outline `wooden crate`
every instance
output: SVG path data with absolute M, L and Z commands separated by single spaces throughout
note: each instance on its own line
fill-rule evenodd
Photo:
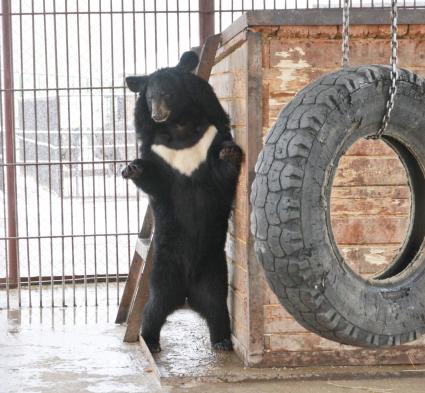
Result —
M 399 347 L 380 350 L 350 347 L 327 340 L 305 330 L 281 306 L 265 281 L 263 272 L 255 257 L 249 219 L 251 208 L 249 201 L 250 187 L 254 177 L 254 167 L 264 136 L 277 118 L 280 110 L 292 99 L 296 92 L 313 80 L 340 67 L 341 57 L 341 10 L 323 10 L 281 11 L 256 11 L 246 13 L 223 32 L 223 40 L 217 54 L 210 81 L 230 117 L 236 139 L 245 151 L 246 157 L 240 179 L 227 245 L 230 293 L 229 300 L 236 351 L 246 364 L 267 367 L 278 366 L 405 364 L 425 362 L 424 340 Z M 364 275 L 372 274 L 394 255 L 404 235 L 410 210 L 410 196 L 403 168 L 394 153 L 382 142 L 361 141 L 354 146 L 343 159 L 334 186 L 332 201 L 332 217 L 335 235 L 343 252 L 355 270 Z M 388 63 L 390 54 L 389 29 L 389 12 L 384 10 L 354 10 L 351 14 L 350 64 Z M 425 76 L 425 10 L 400 10 L 399 49 L 400 65 Z M 374 237 L 376 227 L 387 229 L 379 238 Z

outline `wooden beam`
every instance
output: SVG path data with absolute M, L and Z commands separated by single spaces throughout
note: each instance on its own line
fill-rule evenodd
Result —
M 219 34 L 208 37 L 201 51 L 199 64 L 196 71 L 196 74 L 203 79 L 208 80 L 210 76 L 212 68 L 215 62 L 215 58 L 219 45 L 221 41 L 221 36 L 222 35 Z
M 127 321 L 129 315 L 130 307 L 133 301 L 133 297 L 139 277 L 141 276 L 144 263 L 143 259 L 137 251 L 134 254 L 132 262 L 130 268 L 127 280 L 118 310 L 116 318 L 115 323 L 119 324 L 123 323 Z M 136 247 L 137 250 L 140 240 L 139 238 Z
M 341 25 L 342 21 L 342 11 L 339 7 L 329 9 L 269 10 L 260 10 L 248 11 L 243 14 L 222 32 L 222 45 L 229 41 L 238 34 L 250 27 L 261 26 L 320 26 Z M 389 25 L 391 21 L 389 8 L 352 8 L 350 11 L 350 25 Z M 398 12 L 398 24 L 412 25 L 419 24 L 423 24 L 425 17 L 425 9 L 406 9 L 400 8 Z
M 148 299 L 149 293 L 149 280 L 153 265 L 153 249 L 151 239 L 145 241 L 139 238 L 137 245 L 135 256 L 135 264 L 140 265 L 140 272 L 137 277 L 137 280 L 129 309 L 127 321 L 127 327 L 124 339 L 125 342 L 136 342 L 139 338 L 139 333 L 143 309 Z
M 118 310 L 115 323 L 120 324 L 130 320 L 135 320 L 131 313 L 138 313 L 138 317 L 140 317 L 141 311 L 134 308 L 135 301 L 134 297 L 138 289 L 138 285 L 140 285 L 140 281 L 142 274 L 149 275 L 150 270 L 151 268 L 152 258 L 148 259 L 149 254 L 149 250 L 151 247 L 151 241 L 153 234 L 153 229 L 154 225 L 152 207 L 148 205 L 144 218 L 133 258 Z M 143 289 L 146 293 L 142 294 L 143 299 L 146 301 L 148 294 L 148 286 L 146 285 Z M 129 336 L 137 340 L 137 339 L 132 332 Z M 144 303 L 140 304 L 141 309 L 143 309 Z
M 262 130 L 263 124 L 262 113 L 262 96 L 263 92 L 262 81 L 262 40 L 261 33 L 248 31 L 247 34 L 247 72 L 246 95 L 247 99 L 246 118 L 246 148 L 245 155 L 246 159 L 247 183 L 247 189 L 250 190 L 255 176 L 255 166 L 262 144 Z M 264 346 L 264 319 L 263 302 L 264 304 L 262 285 L 264 278 L 263 270 L 257 261 L 254 249 L 254 241 L 252 235 L 248 233 L 247 250 L 247 260 L 248 280 L 249 284 L 248 289 L 248 329 L 249 333 L 248 354 L 247 364 L 254 365 L 263 358 Z M 246 207 L 245 217 L 249 221 L 251 207 L 248 203 Z
M 144 219 L 143 221 L 141 230 L 139 234 L 139 239 L 150 239 L 152 235 L 154 226 L 154 218 L 153 214 L 152 207 L 148 204 Z

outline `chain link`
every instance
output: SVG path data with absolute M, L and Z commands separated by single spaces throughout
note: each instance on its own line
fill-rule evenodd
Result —
M 379 139 L 386 130 L 391 117 L 391 113 L 394 107 L 395 97 L 397 92 L 397 88 L 396 83 L 398 79 L 399 74 L 398 69 L 398 61 L 397 48 L 398 50 L 397 31 L 398 17 L 397 0 L 392 0 L 391 9 L 391 85 L 389 91 L 389 98 L 386 104 L 386 111 L 384 116 L 382 122 L 381 126 L 377 133 L 368 139 Z
M 392 0 L 391 5 L 391 57 L 390 61 L 391 65 L 391 85 L 389 91 L 389 95 L 384 116 L 380 128 L 376 134 L 367 138 L 372 139 L 379 139 L 386 130 L 390 121 L 391 113 L 394 107 L 395 98 L 397 91 L 396 83 L 399 75 L 398 70 L 398 56 L 397 52 L 398 48 L 397 33 L 398 17 L 397 0 Z M 349 14 L 350 0 L 344 0 L 343 17 L 342 46 L 342 67 L 345 68 L 349 66 Z
M 343 17 L 343 24 L 342 39 L 343 37 L 342 46 L 342 50 L 343 54 L 342 61 L 342 67 L 345 68 L 349 66 L 349 12 L 350 0 L 344 0 Z

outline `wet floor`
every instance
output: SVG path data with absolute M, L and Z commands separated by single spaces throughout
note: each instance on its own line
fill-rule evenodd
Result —
M 410 373 L 402 373 L 403 369 L 381 369 L 371 373 L 370 369 L 356 368 L 337 377 L 333 367 L 331 379 L 326 378 L 327 369 L 313 369 L 284 370 L 274 369 L 264 370 L 244 368 L 234 354 L 217 354 L 210 351 L 207 329 L 204 322 L 190 310 L 181 310 L 172 316 L 164 327 L 162 343 L 163 351 L 155 357 L 163 379 L 161 386 L 139 345 L 122 343 L 124 327 L 113 324 L 117 307 L 71 307 L 67 308 L 55 308 L 11 310 L 0 310 L 0 393 L 31 392 L 74 392 L 113 393 L 117 392 L 182 393 L 216 393 L 220 392 L 249 393 L 293 392 L 306 393 L 347 393 L 354 392 L 385 393 L 424 393 L 424 373 L 419 368 Z M 320 380 L 310 380 L 313 374 L 319 376 Z M 369 373 L 369 379 L 358 378 Z M 349 379 L 340 377 L 350 375 Z
M 31 310 L 0 311 L 0 392 L 94 392 L 98 393 L 117 392 L 151 392 L 158 388 L 158 382 L 146 369 L 149 365 L 140 353 L 139 344 L 126 344 L 122 342 L 123 328 L 115 325 L 106 311 L 93 308 L 86 313 L 86 308 L 55 309 Z
M 227 370 L 231 373 L 244 367 L 234 352 L 220 352 L 212 351 L 209 338 L 209 332 L 205 321 L 190 309 L 181 309 L 169 317 L 161 332 L 161 344 L 162 350 L 159 354 L 155 354 L 154 357 L 161 375 L 164 379 L 180 381 L 188 376 L 191 380 L 195 378 L 201 378 L 216 377 L 221 370 Z

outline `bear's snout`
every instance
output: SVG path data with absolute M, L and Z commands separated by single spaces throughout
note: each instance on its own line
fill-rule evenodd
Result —
M 164 122 L 168 119 L 169 113 L 164 114 L 160 112 L 156 112 L 152 114 L 152 118 L 156 123 L 160 123 Z
M 156 123 L 160 123 L 165 122 L 168 118 L 170 114 L 170 110 L 162 103 L 159 105 L 154 102 L 152 104 L 152 113 L 151 117 Z

